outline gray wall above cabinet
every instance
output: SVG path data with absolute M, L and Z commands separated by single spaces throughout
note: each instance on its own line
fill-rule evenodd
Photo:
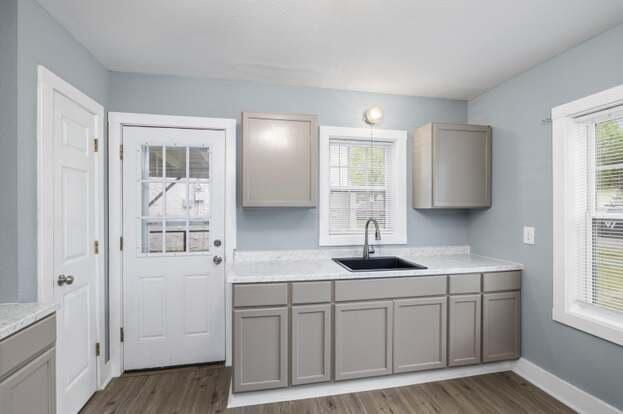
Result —
M 430 123 L 415 130 L 413 138 L 413 207 L 424 209 L 467 208 L 491 207 L 491 127 L 487 126 L 458 124 Z
M 316 207 L 317 183 L 318 120 L 316 115 L 257 113 L 243 112 L 242 117 L 242 207 Z

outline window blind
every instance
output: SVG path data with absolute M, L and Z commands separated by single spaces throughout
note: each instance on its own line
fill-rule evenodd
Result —
M 610 110 L 608 114 L 589 124 L 587 128 L 586 155 L 588 171 L 586 183 L 586 213 L 585 230 L 583 236 L 586 251 L 579 256 L 586 261 L 584 274 L 579 278 L 578 300 L 618 312 L 623 312 L 623 112 L 617 112 Z
M 376 219 L 382 232 L 387 234 L 392 232 L 392 156 L 392 144 L 387 142 L 340 139 L 331 139 L 329 143 L 329 179 L 330 183 L 329 206 L 329 234 L 336 235 L 361 234 L 366 222 L 370 217 Z

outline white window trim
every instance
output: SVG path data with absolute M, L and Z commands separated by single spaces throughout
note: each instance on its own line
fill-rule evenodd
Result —
M 345 235 L 329 235 L 329 194 L 330 190 L 329 175 L 329 143 L 331 138 L 342 138 L 365 141 L 370 141 L 370 128 L 353 128 L 321 126 L 319 138 L 320 150 L 319 164 L 320 168 L 319 179 L 319 246 L 340 246 L 363 245 L 363 234 Z M 406 212 L 407 202 L 407 150 L 406 146 L 407 140 L 407 132 L 402 130 L 374 129 L 374 140 L 380 142 L 390 142 L 394 145 L 392 154 L 394 173 L 392 196 L 394 200 L 393 223 L 393 231 L 391 235 L 383 235 L 382 240 L 375 244 L 407 244 L 407 216 Z
M 575 223 L 572 213 L 576 195 L 573 160 L 576 153 L 573 143 L 568 138 L 578 118 L 623 104 L 623 85 L 556 107 L 552 109 L 553 195 L 553 319 L 559 322 L 623 346 L 623 314 L 580 302 L 575 300 L 577 281 L 580 269 L 574 257 L 578 241 L 573 231 Z

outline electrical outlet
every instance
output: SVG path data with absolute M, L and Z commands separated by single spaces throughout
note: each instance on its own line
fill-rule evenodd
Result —
M 534 245 L 535 243 L 535 228 L 531 226 L 524 226 L 523 229 L 523 243 L 526 244 Z

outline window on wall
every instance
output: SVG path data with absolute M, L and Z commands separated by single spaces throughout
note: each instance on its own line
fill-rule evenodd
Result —
M 616 343 L 623 344 L 623 87 L 618 87 L 553 109 L 554 228 L 554 319 Z
M 325 127 L 320 127 L 320 195 L 319 199 L 320 215 L 320 245 L 362 245 L 365 222 L 372 217 L 378 222 L 383 240 L 377 243 L 390 244 L 406 243 L 406 132 L 389 130 Z

